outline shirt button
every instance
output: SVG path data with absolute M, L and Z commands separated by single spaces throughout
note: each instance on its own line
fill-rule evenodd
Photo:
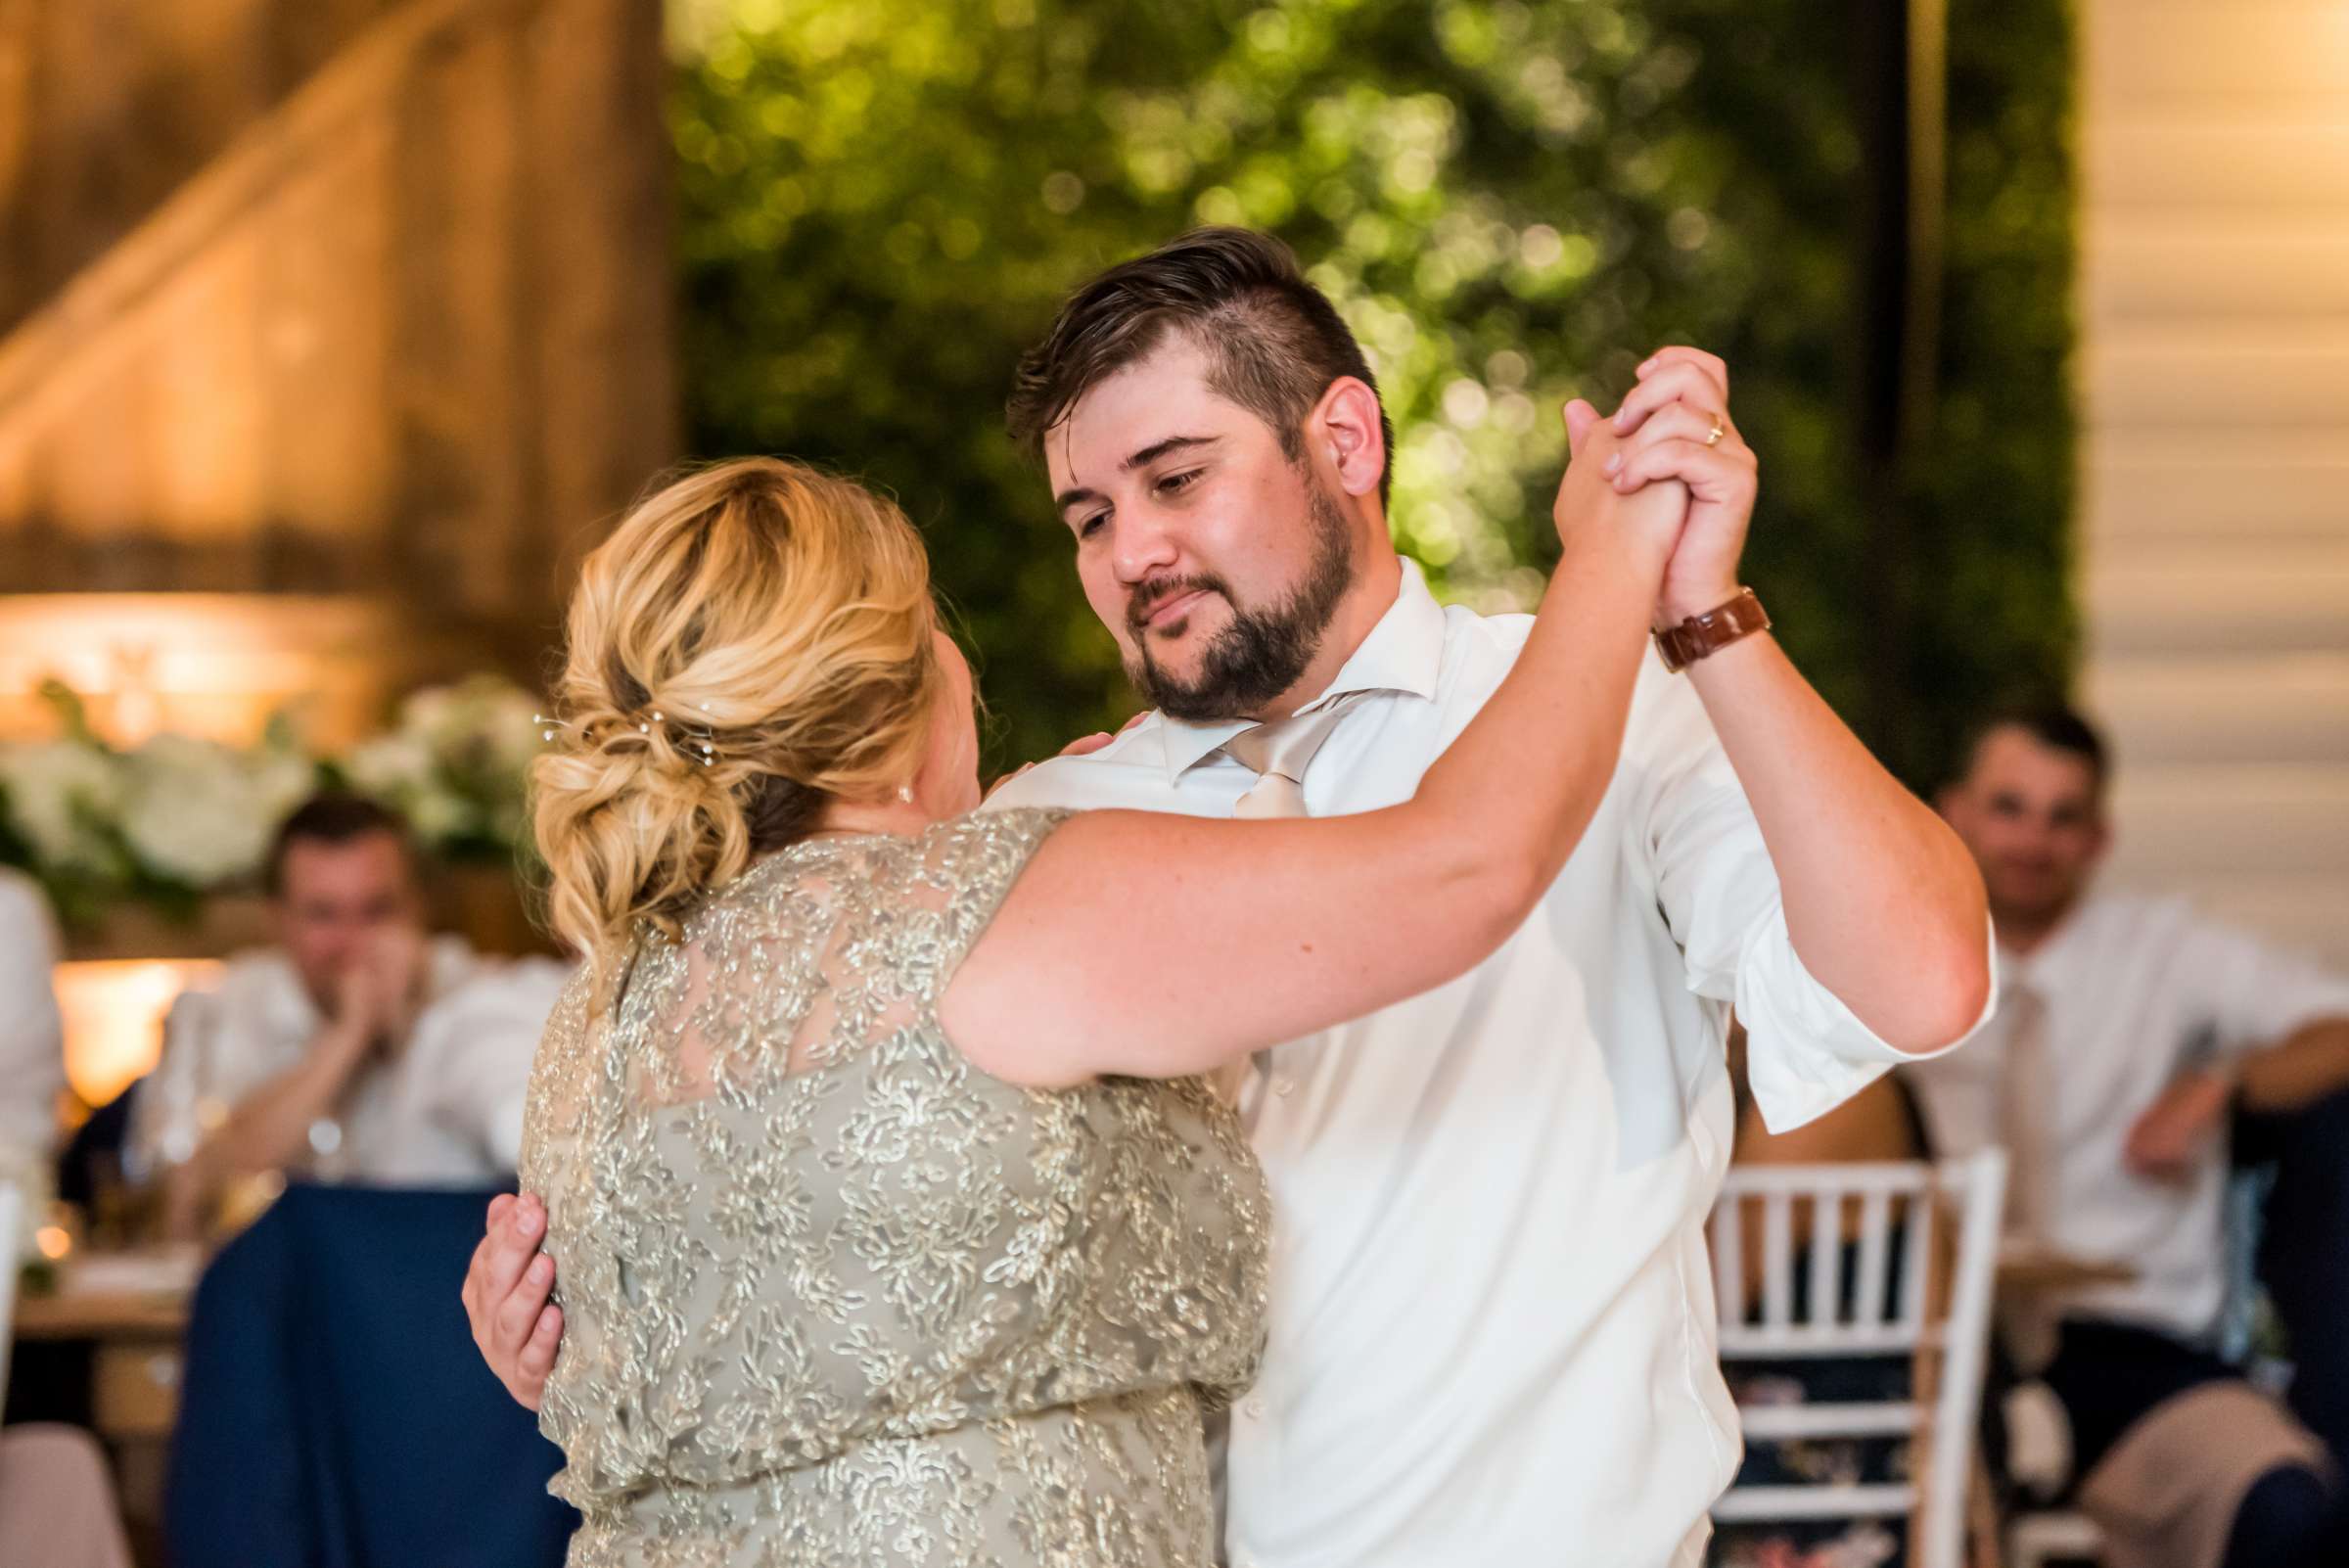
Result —
M 1242 1413 L 1251 1420 L 1262 1420 L 1265 1415 L 1265 1406 L 1262 1398 L 1250 1397 L 1242 1404 Z
M 1294 1081 L 1286 1076 L 1273 1080 L 1272 1088 L 1276 1096 L 1285 1097 L 1291 1094 L 1295 1086 Z

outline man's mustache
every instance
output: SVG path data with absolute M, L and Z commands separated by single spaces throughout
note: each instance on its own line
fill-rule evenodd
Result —
M 1129 596 L 1127 618 L 1129 630 L 1138 636 L 1150 615 L 1167 600 L 1193 591 L 1214 592 L 1230 601 L 1229 589 L 1222 579 L 1211 575 L 1169 576 L 1151 579 L 1137 586 Z

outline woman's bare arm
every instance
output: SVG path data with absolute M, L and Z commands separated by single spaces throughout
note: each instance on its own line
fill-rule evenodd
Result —
M 1685 488 L 1669 483 L 1618 496 L 1601 471 L 1615 437 L 1579 408 L 1568 419 L 1579 438 L 1554 510 L 1564 551 L 1515 668 L 1405 803 L 1380 811 L 1312 820 L 1229 821 L 1132 811 L 1088 812 L 1065 824 L 1039 850 L 940 999 L 945 1031 L 979 1067 L 1012 1081 L 1050 1086 L 1105 1074 L 1163 1077 L 1194 1074 L 1421 992 L 1473 968 L 1521 924 L 1563 866 L 1612 778 L 1662 573 L 1686 508 Z

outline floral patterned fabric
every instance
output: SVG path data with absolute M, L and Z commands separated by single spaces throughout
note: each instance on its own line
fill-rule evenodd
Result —
M 569 1558 L 575 1568 L 683 1563 L 1165 1568 L 1213 1562 L 1213 1523 L 1200 1421 L 1252 1378 L 1262 1344 L 1270 1205 L 1236 1120 L 1199 1082 L 1110 1081 L 1050 1093 L 1009 1085 L 970 1067 L 939 1029 L 935 999 L 1060 813 L 1028 811 L 963 817 L 913 841 L 877 836 L 812 840 L 770 856 L 694 914 L 677 941 L 647 932 L 612 1005 L 597 1013 L 578 982 L 551 1021 L 533 1078 L 523 1178 L 546 1199 L 567 1331 L 540 1419 L 569 1461 L 550 1487 L 586 1516 Z

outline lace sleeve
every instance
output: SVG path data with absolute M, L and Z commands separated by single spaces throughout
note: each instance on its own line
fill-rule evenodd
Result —
M 532 1059 L 526 1102 L 519 1168 L 523 1188 L 544 1196 L 560 1176 L 559 1166 L 583 1128 L 592 1065 L 589 1056 L 591 980 L 584 964 L 570 976 L 550 1012 Z
M 934 951 L 928 954 L 928 998 L 934 1003 L 969 950 L 986 931 L 1029 861 L 1054 830 L 1075 813 L 1065 809 L 1028 808 L 972 813 L 936 826 L 924 839 L 918 876 L 929 897 L 914 901 L 936 903 L 939 913 Z

